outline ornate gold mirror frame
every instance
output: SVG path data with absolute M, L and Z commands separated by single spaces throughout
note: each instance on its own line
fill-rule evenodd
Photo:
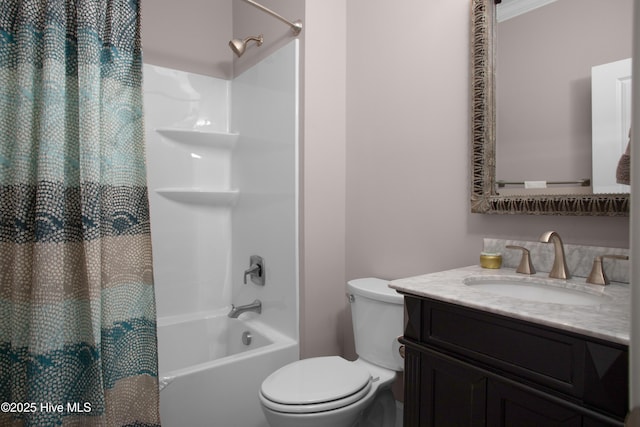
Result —
M 569 215 L 612 216 L 629 216 L 629 194 L 591 194 L 516 196 L 501 196 L 496 192 L 495 159 L 496 112 L 495 105 L 495 33 L 496 29 L 495 14 L 495 0 L 472 0 L 472 13 L 471 43 L 472 51 L 472 95 L 471 204 L 471 211 L 475 213 L 498 214 Z

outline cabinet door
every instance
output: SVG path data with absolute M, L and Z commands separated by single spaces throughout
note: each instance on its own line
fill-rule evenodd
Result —
M 418 351 L 407 347 L 407 370 L 405 380 L 405 384 L 411 383 L 410 379 L 416 379 L 418 386 L 408 386 L 405 390 L 405 427 L 476 427 L 485 426 L 485 418 L 487 379 L 483 374 L 465 364 L 440 354 L 422 349 Z
M 405 390 L 404 427 L 607 427 L 623 427 L 621 422 L 578 406 L 562 399 L 514 382 L 494 373 L 486 371 L 459 360 L 425 347 L 407 344 L 405 363 Z
M 582 427 L 582 414 L 571 408 L 556 402 L 507 383 L 491 380 L 488 385 L 487 425 L 499 427 L 538 427 L 542 426 L 549 427 Z

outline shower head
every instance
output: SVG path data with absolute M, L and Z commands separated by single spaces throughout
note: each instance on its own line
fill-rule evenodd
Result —
M 229 46 L 238 57 L 242 56 L 245 51 L 248 41 L 256 41 L 257 46 L 261 46 L 263 42 L 263 35 L 258 35 L 260 36 L 255 36 L 249 37 L 243 40 L 237 39 L 233 39 L 229 42 Z

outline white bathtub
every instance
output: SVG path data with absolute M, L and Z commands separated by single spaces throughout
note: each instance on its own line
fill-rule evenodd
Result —
M 158 333 L 161 423 L 165 427 L 199 426 L 216 427 L 267 427 L 266 422 L 262 413 L 257 395 L 261 383 L 273 371 L 298 358 L 298 346 L 296 341 L 262 323 L 259 316 L 249 313 L 240 316 L 251 320 L 232 319 L 227 317 L 228 309 L 222 311 L 185 316 L 158 319 Z M 251 335 L 251 344 L 245 345 L 241 336 L 246 332 Z

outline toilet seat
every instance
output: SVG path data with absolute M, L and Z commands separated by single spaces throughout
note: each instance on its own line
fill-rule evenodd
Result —
M 285 366 L 273 373 L 263 382 L 260 392 L 260 399 L 265 407 L 278 412 L 302 414 L 334 410 L 350 405 L 362 399 L 371 391 L 372 381 L 369 371 L 361 366 L 337 356 L 328 356 L 301 360 Z

